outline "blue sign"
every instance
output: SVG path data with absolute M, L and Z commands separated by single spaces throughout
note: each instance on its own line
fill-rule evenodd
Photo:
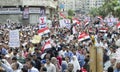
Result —
M 62 2 L 60 5 L 60 9 L 64 9 L 65 7 L 65 6 Z

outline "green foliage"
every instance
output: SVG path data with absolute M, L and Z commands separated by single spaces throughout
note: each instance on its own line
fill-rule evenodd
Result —
M 120 18 L 120 5 L 115 11 L 115 16 Z
M 69 16 L 66 18 L 70 19 L 70 20 L 72 24 L 72 16 Z
M 94 15 L 92 16 L 97 15 L 102 15 L 104 17 L 110 13 L 113 13 L 111 14 L 117 17 L 120 17 L 119 13 L 120 15 L 120 5 L 118 1 L 119 0 L 105 0 L 105 2 L 101 7 L 97 8 L 91 9 L 90 14 Z
M 72 16 L 68 16 L 68 19 L 72 19 Z
M 99 12 L 98 8 L 93 8 L 90 10 L 90 14 L 94 16 L 99 15 L 99 14 L 98 10 Z
M 68 9 L 68 16 L 73 16 L 74 15 L 74 11 L 70 9 L 69 11 Z

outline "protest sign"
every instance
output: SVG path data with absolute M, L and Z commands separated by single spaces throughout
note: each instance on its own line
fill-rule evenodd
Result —
M 39 23 L 41 24 L 45 24 L 46 22 L 46 17 L 44 16 L 39 18 Z
M 46 26 L 47 20 L 45 16 L 41 17 L 39 19 L 39 30 L 41 28 L 45 28 Z
M 11 30 L 9 33 L 9 47 L 20 47 L 19 32 L 19 30 Z
M 59 20 L 60 24 L 60 27 L 63 28 L 63 27 L 70 28 L 70 22 L 71 24 L 70 19 L 61 19 L 63 20 Z

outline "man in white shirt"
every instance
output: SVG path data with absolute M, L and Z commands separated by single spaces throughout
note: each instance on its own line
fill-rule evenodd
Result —
M 115 58 L 113 58 L 111 59 L 104 64 L 104 70 L 106 71 L 110 66 L 114 68 L 115 68 L 117 62 Z
M 39 72 L 38 69 L 37 70 L 34 66 L 34 62 L 32 61 L 27 61 L 26 63 L 28 68 L 28 72 Z
M 65 55 L 66 51 L 65 46 L 61 48 L 63 49 L 60 51 L 59 52 L 59 56 L 65 57 Z
M 103 45 L 103 42 L 102 42 L 99 40 L 98 39 L 95 45 L 97 47 L 101 47 L 102 49 Z
M 13 72 L 21 72 L 21 70 L 19 68 L 19 64 L 17 63 L 13 63 L 12 66 Z
M 55 65 L 50 62 L 52 60 L 50 59 L 46 59 L 46 62 L 45 67 L 47 68 L 47 72 L 56 72 L 56 68 Z

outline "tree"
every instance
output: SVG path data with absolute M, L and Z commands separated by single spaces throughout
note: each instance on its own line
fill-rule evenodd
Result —
M 99 12 L 98 8 L 93 8 L 90 10 L 90 14 L 95 17 L 96 15 L 100 15 L 99 14 L 98 10 Z
M 115 10 L 115 16 L 120 18 L 120 6 L 118 6 Z
M 105 2 L 102 6 L 98 8 L 92 9 L 91 10 L 95 12 L 91 14 L 96 15 L 101 15 L 103 17 L 107 16 L 109 13 L 113 13 L 111 14 L 117 17 L 120 17 L 119 13 L 120 15 L 120 5 L 118 0 L 105 0 Z
M 70 9 L 69 11 L 68 9 L 68 16 L 74 16 L 74 11 Z
M 115 7 L 119 6 L 119 4 L 118 0 L 105 0 L 105 2 L 99 9 L 99 14 L 101 14 L 104 16 L 109 15 L 107 14 L 112 13 L 112 15 L 117 16 L 118 16 L 118 13 L 120 12 L 115 11 Z M 101 11 L 100 12 L 100 10 L 101 10 Z M 102 13 L 101 12 L 102 10 Z

